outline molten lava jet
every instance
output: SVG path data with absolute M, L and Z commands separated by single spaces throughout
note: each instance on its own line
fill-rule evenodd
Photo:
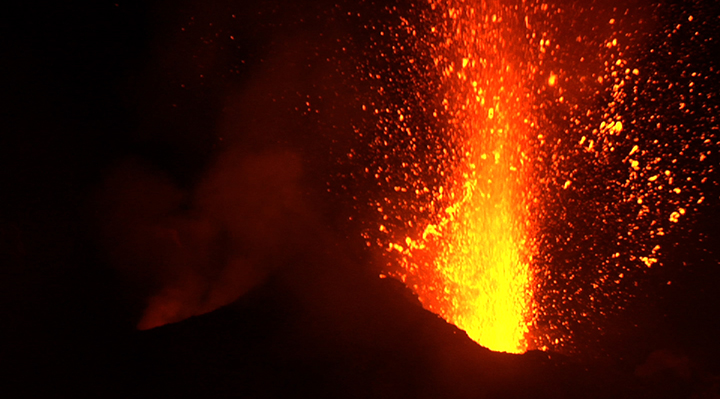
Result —
M 443 86 L 448 88 L 444 104 L 455 118 L 449 124 L 451 133 L 460 139 L 463 152 L 455 169 L 448 179 L 450 205 L 439 210 L 440 222 L 426 225 L 420 240 L 406 238 L 407 252 L 398 245 L 392 247 L 403 252 L 401 278 L 407 281 L 408 275 L 425 280 L 414 286 L 419 298 L 430 309 L 466 331 L 471 338 L 493 350 L 523 353 L 527 347 L 525 335 L 528 331 L 532 294 L 531 273 L 529 268 L 533 247 L 527 199 L 533 194 L 527 180 L 529 127 L 527 118 L 530 112 L 521 66 L 514 62 L 514 50 L 503 37 L 506 32 L 496 29 L 474 29 L 496 21 L 487 21 L 487 16 L 462 8 L 451 13 L 450 32 L 454 31 L 452 45 L 436 56 L 437 65 L 444 61 L 447 53 L 455 52 L 464 55 L 459 62 L 450 61 L 443 71 Z M 420 277 L 415 262 L 413 255 L 428 246 L 435 246 L 431 269 L 424 277 Z

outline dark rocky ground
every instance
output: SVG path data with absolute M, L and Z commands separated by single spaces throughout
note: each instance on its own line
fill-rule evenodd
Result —
M 150 396 L 194 396 L 275 398 L 279 397 L 424 398 L 507 398 L 530 397 L 565 398 L 636 397 L 642 390 L 633 379 L 607 370 L 590 371 L 561 357 L 537 352 L 520 355 L 494 353 L 475 344 L 461 331 L 421 308 L 396 281 L 385 280 L 372 285 L 368 293 L 379 300 L 371 309 L 360 300 L 347 298 L 345 303 L 326 303 L 324 308 L 303 312 L 297 302 L 280 287 L 283 282 L 272 282 L 234 304 L 209 314 L 139 334 L 136 338 L 140 343 L 139 358 L 145 367 L 143 377 L 147 385 L 141 392 Z
M 281 275 L 272 279 L 236 302 L 211 313 L 191 318 L 179 323 L 133 334 L 126 359 L 125 382 L 118 392 L 127 397 L 222 397 L 283 398 L 287 397 L 408 398 L 658 398 L 713 397 L 713 379 L 671 362 L 654 361 L 645 375 L 618 366 L 582 364 L 562 355 L 534 351 L 521 355 L 492 352 L 471 341 L 466 334 L 424 309 L 404 286 L 393 280 L 356 282 L 344 287 L 317 287 L 311 296 Z

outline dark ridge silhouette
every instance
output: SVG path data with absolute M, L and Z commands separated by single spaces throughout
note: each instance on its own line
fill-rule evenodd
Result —
M 597 398 L 678 397 L 686 387 L 680 377 L 664 384 L 644 386 L 639 378 L 609 368 L 584 366 L 562 355 L 534 351 L 520 355 L 493 352 L 474 343 L 465 333 L 424 309 L 410 291 L 399 282 L 389 279 L 363 282 L 330 297 L 322 294 L 316 296 L 294 286 L 293 278 L 278 275 L 234 303 L 210 313 L 136 334 L 134 338 L 138 381 L 127 394 L 132 397 L 237 397 L 260 398 L 316 397 L 331 398 Z

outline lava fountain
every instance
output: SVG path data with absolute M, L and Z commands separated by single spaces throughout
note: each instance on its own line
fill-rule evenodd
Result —
M 672 38 L 686 31 L 700 37 L 692 15 L 677 15 L 659 5 L 631 9 L 524 1 L 431 1 L 401 10 L 388 6 L 385 17 L 365 26 L 371 36 L 366 62 L 358 62 L 361 79 L 376 94 L 362 103 L 368 123 L 356 129 L 359 145 L 346 155 L 365 170 L 351 177 L 364 176 L 374 188 L 366 196 L 352 195 L 376 213 L 364 234 L 368 246 L 384 248 L 385 268 L 381 275 L 399 279 L 415 292 L 424 306 L 467 332 L 475 341 L 495 351 L 518 352 L 540 347 L 573 354 L 579 341 L 596 342 L 614 317 L 634 301 L 659 265 L 670 233 L 682 230 L 686 212 L 700 212 L 712 168 L 705 160 L 712 151 L 715 135 L 702 126 L 715 126 L 714 106 L 707 94 L 700 100 L 698 82 L 716 74 L 715 70 L 693 70 L 677 54 L 678 62 L 664 62 L 660 54 L 672 55 Z M 690 98 L 698 98 L 692 111 L 687 108 Z

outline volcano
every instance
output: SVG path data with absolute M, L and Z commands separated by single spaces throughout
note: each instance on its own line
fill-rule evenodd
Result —
M 718 181 L 718 43 L 720 39 L 717 4 L 683 1 L 538 2 L 265 0 L 186 2 L 65 2 L 21 10 L 6 27 L 8 61 L 3 66 L 4 134 L 0 135 L 0 251 L 3 338 L 0 350 L 8 392 L 30 397 L 173 397 L 682 398 L 717 398 L 720 391 Z M 490 348 L 482 336 L 501 312 L 514 331 L 509 344 Z M 493 274 L 478 269 L 505 259 Z
M 462 331 L 423 308 L 412 292 L 393 279 L 357 281 L 341 285 L 336 281 L 325 287 L 316 284 L 313 294 L 297 289 L 296 275 L 274 277 L 234 303 L 212 312 L 177 323 L 134 334 L 135 364 L 132 368 L 137 379 L 124 394 L 130 397 L 237 397 L 260 398 L 303 397 L 400 398 L 594 398 L 681 397 L 694 389 L 689 380 L 673 367 L 662 366 L 639 378 L 630 370 L 598 365 L 588 366 L 559 354 L 531 351 L 521 355 L 493 352 L 476 344 Z

